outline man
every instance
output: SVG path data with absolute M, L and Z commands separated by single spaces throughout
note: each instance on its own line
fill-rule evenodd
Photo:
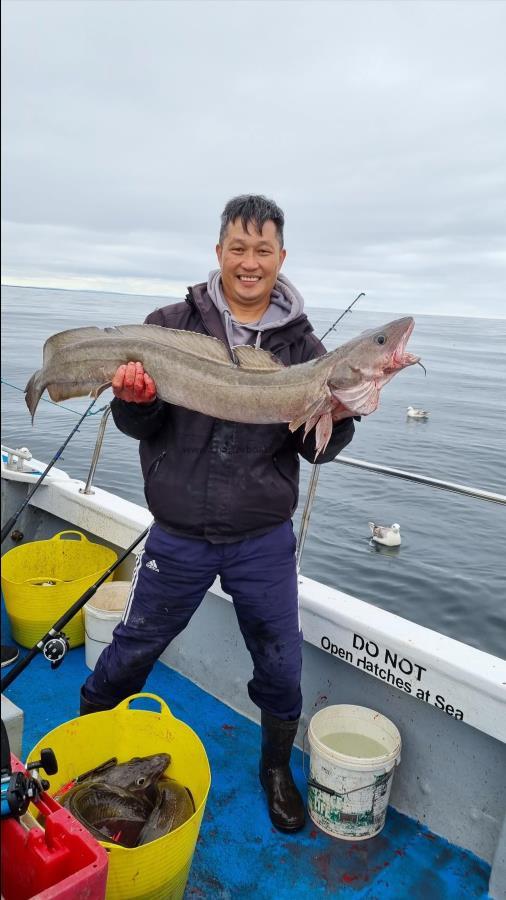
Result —
M 298 831 L 304 824 L 304 803 L 292 779 L 289 762 L 302 705 L 300 685 L 302 636 L 299 625 L 295 541 L 291 519 L 298 502 L 299 453 L 312 463 L 315 455 L 314 429 L 304 441 L 302 427 L 292 434 L 287 424 L 255 425 L 218 420 L 157 399 L 155 383 L 139 362 L 120 366 L 113 380 L 112 412 L 117 428 L 139 441 L 146 500 L 155 520 L 138 561 L 124 615 L 81 693 L 81 714 L 111 708 L 127 696 L 141 690 L 153 665 L 172 639 L 184 629 L 218 574 L 224 590 L 232 596 L 240 628 L 253 662 L 253 676 L 247 687 L 252 700 L 261 710 L 262 742 L 260 781 L 266 793 L 272 823 L 283 832 Z M 212 335 L 232 347 L 250 343 L 274 353 L 286 365 L 301 363 L 325 353 L 304 313 L 302 296 L 280 272 L 286 253 L 283 244 L 284 212 L 264 196 L 246 195 L 229 200 L 222 215 L 219 242 L 216 248 L 220 269 L 210 273 L 208 282 L 191 287 L 185 301 L 153 311 L 145 322 Z M 319 464 L 331 460 L 353 438 L 354 426 L 352 418 L 335 423 L 327 449 L 318 457 Z

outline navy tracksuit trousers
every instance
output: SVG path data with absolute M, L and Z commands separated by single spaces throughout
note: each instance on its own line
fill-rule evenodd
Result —
M 253 661 L 253 676 L 248 685 L 249 696 L 256 705 L 272 715 L 285 720 L 297 719 L 300 714 L 302 702 L 300 683 L 302 656 L 302 634 L 299 621 L 295 551 L 296 543 L 291 522 L 286 522 L 264 535 L 229 544 L 218 544 L 171 535 L 155 524 L 151 528 L 143 550 L 137 560 L 130 593 L 122 620 L 115 629 L 112 644 L 105 648 L 83 688 L 84 697 L 97 706 L 110 708 L 128 696 L 141 691 L 154 663 L 173 639 L 184 629 L 218 574 L 224 591 L 232 596 L 239 626 Z

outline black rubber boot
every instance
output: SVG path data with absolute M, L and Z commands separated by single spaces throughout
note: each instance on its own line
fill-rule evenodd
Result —
M 282 720 L 261 710 L 262 738 L 262 755 L 260 765 L 260 781 L 266 794 L 271 821 L 278 830 L 285 832 L 295 832 L 303 828 L 305 821 L 305 810 L 302 798 L 294 782 L 289 765 L 291 752 L 298 726 L 298 719 L 291 721 Z
M 95 704 L 90 701 L 84 696 L 83 690 L 81 687 L 80 696 L 80 710 L 79 715 L 82 716 L 92 713 L 103 711 L 113 707 L 106 707 Z

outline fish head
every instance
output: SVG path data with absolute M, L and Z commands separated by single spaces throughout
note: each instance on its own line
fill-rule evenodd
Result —
M 386 383 L 399 371 L 409 366 L 419 363 L 420 358 L 405 349 L 414 328 L 414 319 L 408 316 L 392 321 L 378 330 L 373 331 L 373 342 L 375 347 L 382 348 L 373 355 L 375 368 L 379 369 L 377 377 L 381 387 Z
M 377 408 L 379 400 L 379 391 L 398 372 L 407 367 L 419 363 L 419 357 L 407 351 L 406 346 L 414 327 L 414 318 L 407 316 L 390 322 L 382 326 L 365 331 L 341 348 L 340 360 L 336 358 L 336 372 L 329 375 L 328 383 L 334 402 L 343 406 L 352 414 L 367 415 Z
M 414 318 L 407 316 L 388 323 L 380 327 L 364 331 L 352 342 L 354 345 L 347 356 L 347 362 L 351 369 L 358 372 L 365 378 L 372 377 L 383 384 L 390 380 L 396 373 L 406 367 L 419 362 L 419 357 L 407 351 L 406 346 L 414 328 Z
M 145 791 L 155 784 L 170 764 L 171 758 L 169 754 L 162 753 L 143 757 L 134 757 L 127 762 L 116 765 L 106 771 L 100 776 L 100 780 L 107 785 L 121 788 L 130 792 Z

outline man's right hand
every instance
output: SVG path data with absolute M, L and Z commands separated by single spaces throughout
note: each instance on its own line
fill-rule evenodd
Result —
M 156 386 L 154 381 L 144 370 L 142 363 L 138 362 L 129 362 L 128 364 L 119 366 L 112 380 L 112 387 L 114 395 L 119 399 L 129 402 L 144 404 L 153 402 L 156 397 Z

